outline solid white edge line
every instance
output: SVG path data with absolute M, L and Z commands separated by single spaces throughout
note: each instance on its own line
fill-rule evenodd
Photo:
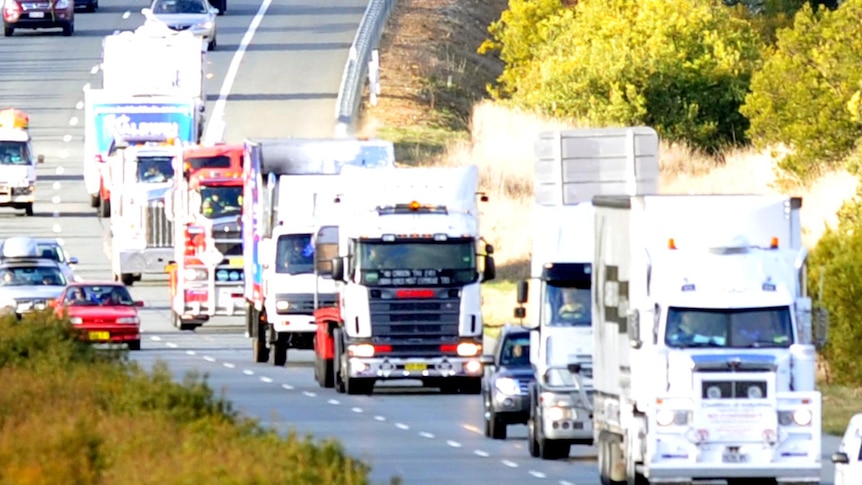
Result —
M 253 18 L 236 51 L 232 59 L 211 115 L 208 120 L 205 135 L 203 138 L 204 144 L 213 144 L 221 140 L 223 136 L 225 127 L 224 114 L 227 98 L 231 91 L 243 57 L 272 1 L 273 0 L 263 0 L 259 9 Z

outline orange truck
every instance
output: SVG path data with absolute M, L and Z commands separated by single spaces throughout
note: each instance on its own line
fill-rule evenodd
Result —
M 241 316 L 244 312 L 244 280 L 242 242 L 243 146 L 219 144 L 214 146 L 197 146 L 186 148 L 175 161 L 177 175 L 167 203 L 173 222 L 175 246 L 175 256 L 166 269 L 170 276 L 171 310 L 172 322 L 179 330 L 193 330 L 207 322 L 213 316 Z

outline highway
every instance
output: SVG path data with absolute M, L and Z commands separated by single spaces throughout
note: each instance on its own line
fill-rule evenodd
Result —
M 314 435 L 316 439 L 337 438 L 349 453 L 372 464 L 371 483 L 384 484 L 397 475 L 406 485 L 437 484 L 442 480 L 466 484 L 536 483 L 584 485 L 598 483 L 594 448 L 574 447 L 570 460 L 544 461 L 528 457 L 525 426 L 512 426 L 507 441 L 494 441 L 483 437 L 480 396 L 439 395 L 436 391 L 408 386 L 379 386 L 374 396 L 345 396 L 317 386 L 313 379 L 310 352 L 292 352 L 286 369 L 253 363 L 250 340 L 244 337 L 241 318 L 220 318 L 193 332 L 179 332 L 170 325 L 166 276 L 146 276 L 130 290 L 136 299 L 144 300 L 142 351 L 131 356 L 146 367 L 165 360 L 178 379 L 191 370 L 204 374 L 215 391 L 224 393 L 244 413 L 281 430 Z M 364 0 L 334 0 L 318 7 L 318 2 L 295 0 L 231 0 L 227 15 L 218 18 L 218 50 L 208 55 L 208 138 L 240 143 L 245 137 L 326 136 L 332 134 L 334 103 L 347 50 L 364 9 Z M 80 162 L 83 155 L 83 89 L 88 84 L 98 88 L 101 39 L 117 30 L 129 30 L 141 24 L 143 2 L 130 0 L 102 0 L 98 13 L 76 15 L 76 33 L 68 39 L 57 33 L 16 32 L 15 37 L 0 39 L 0 57 L 3 61 L 0 95 L 3 104 L 29 112 L 35 152 L 46 156 L 46 163 L 40 167 L 35 218 L 24 217 L 22 211 L 0 209 L 0 238 L 18 235 L 62 238 L 68 250 L 81 261 L 77 272 L 88 281 L 110 277 L 109 259 L 105 256 L 107 222 L 97 218 L 83 187 Z M 824 483 L 832 483 L 832 467 L 827 458 L 837 446 L 836 438 L 824 438 Z

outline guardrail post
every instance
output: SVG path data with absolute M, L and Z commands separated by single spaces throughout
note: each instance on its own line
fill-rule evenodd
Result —
M 372 106 L 376 106 L 378 97 L 380 94 L 379 54 L 377 49 L 372 51 L 368 67 L 369 88 L 370 98 L 370 103 Z

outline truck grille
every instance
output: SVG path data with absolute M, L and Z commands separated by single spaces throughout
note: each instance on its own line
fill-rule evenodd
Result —
M 277 314 L 296 314 L 309 315 L 314 312 L 314 295 L 310 293 L 296 294 L 276 294 L 276 301 L 285 301 L 289 302 L 289 308 L 286 310 L 279 310 Z M 322 294 L 318 296 L 318 308 L 336 307 L 336 300 L 337 296 L 334 294 Z
M 440 344 L 457 342 L 459 333 L 460 297 L 458 292 L 445 288 L 434 289 L 435 293 L 433 298 L 412 299 L 408 298 L 397 298 L 398 289 L 370 289 L 370 313 L 372 336 L 376 342 L 382 342 L 392 345 L 392 355 L 427 356 L 441 355 Z
M 148 248 L 164 248 L 173 246 L 173 223 L 167 220 L 163 199 L 159 199 L 148 202 L 150 203 L 146 206 L 145 220 L 146 240 Z
M 742 381 L 726 381 L 711 380 L 702 382 L 702 399 L 761 399 L 767 397 L 767 385 L 766 381 L 752 381 L 748 380 Z

